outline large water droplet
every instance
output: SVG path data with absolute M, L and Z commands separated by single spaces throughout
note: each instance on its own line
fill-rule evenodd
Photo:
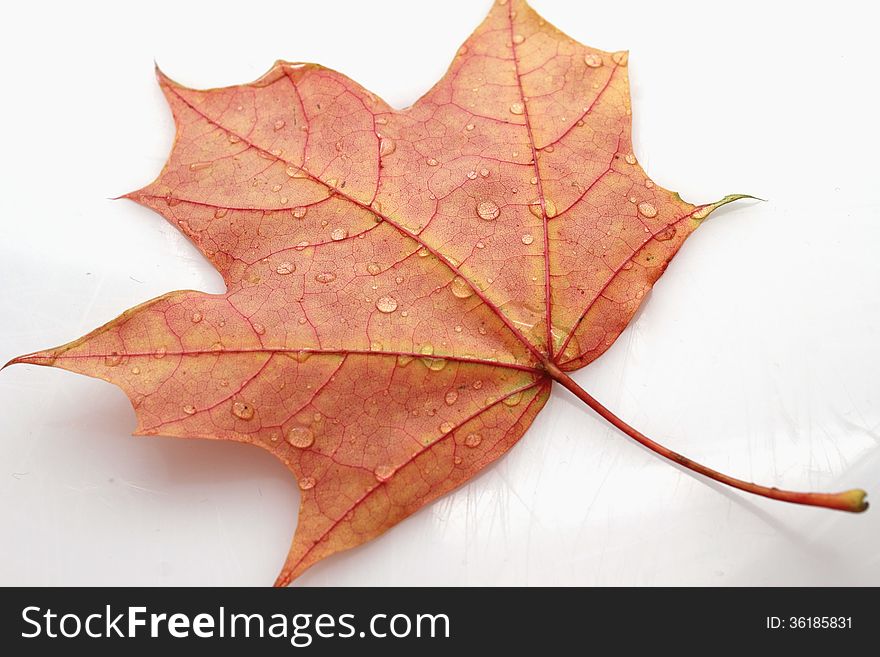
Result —
M 469 180 L 473 180 L 477 178 L 477 172 L 473 170 L 467 172 L 466 176 Z
M 259 323 L 254 323 L 253 326 L 254 332 L 259 335 L 263 335 L 264 334 L 266 330 L 264 325 Z
M 235 401 L 232 405 L 232 414 L 243 420 L 249 420 L 253 418 L 255 413 L 254 407 L 242 401 Z
M 203 170 L 211 167 L 214 164 L 211 162 L 194 162 L 189 165 L 190 170 L 194 171 Z
M 391 313 L 395 311 L 398 307 L 398 302 L 392 297 L 388 296 L 384 296 L 379 298 L 376 302 L 376 307 L 380 312 L 387 313 Z
M 290 274 L 294 272 L 296 268 L 295 264 L 286 261 L 277 265 L 275 269 L 276 273 L 280 275 L 286 275 Z
M 631 165 L 635 165 L 637 161 L 635 156 L 631 153 L 627 153 L 624 158 L 626 162 L 627 163 Z
M 314 488 L 316 484 L 315 478 L 311 477 L 304 477 L 299 480 L 298 484 L 300 489 L 305 491 Z
M 424 357 L 420 359 L 422 363 L 432 371 L 439 371 L 445 368 L 447 361 L 443 358 L 436 358 Z M 430 344 L 426 344 L 420 349 L 420 353 L 424 356 L 431 356 L 434 352 L 433 346 Z
M 442 434 L 447 434 L 453 430 L 454 426 L 450 421 L 444 421 L 439 428 Z
M 465 279 L 459 276 L 455 276 L 451 283 L 451 290 L 455 296 L 462 299 L 471 297 L 474 293 L 473 289 Z
M 379 152 L 381 157 L 387 156 L 393 153 L 396 149 L 396 143 L 392 139 L 386 138 L 381 138 L 380 143 Z
M 192 415 L 196 413 L 196 409 L 197 410 L 195 406 L 190 404 L 187 404 L 182 407 L 183 412 L 188 415 Z
M 504 404 L 510 407 L 517 406 L 521 401 L 523 397 L 523 392 L 518 392 L 513 394 L 506 397 L 502 400 Z
M 374 475 L 377 481 L 382 482 L 387 481 L 394 473 L 394 469 L 389 465 L 383 464 L 379 464 L 374 470 Z
M 194 311 L 191 316 L 191 320 L 193 323 L 197 323 L 201 321 L 203 317 L 202 313 L 198 311 Z
M 587 66 L 591 68 L 597 68 L 603 66 L 603 61 L 601 56 L 595 53 L 587 53 L 584 58 L 584 61 Z
M 471 433 L 466 436 L 464 443 L 466 447 L 475 448 L 481 444 L 482 440 L 482 436 L 477 433 Z
M 486 221 L 492 221 L 498 218 L 500 214 L 500 210 L 494 201 L 485 200 L 478 203 L 476 210 L 479 217 Z
M 658 241 L 669 241 L 675 236 L 677 231 L 675 225 L 671 225 L 666 227 L 663 231 L 659 232 L 654 238 Z
M 466 125 L 465 128 L 467 131 L 472 131 L 475 127 L 476 126 L 472 123 L 470 123 Z
M 346 238 L 349 232 L 344 228 L 339 227 L 331 230 L 331 239 L 334 241 L 340 241 Z
M 375 276 L 381 273 L 382 269 L 381 265 L 377 263 L 369 263 L 367 266 L 367 270 L 370 275 Z
M 638 203 L 638 211 L 644 216 L 648 218 L 652 218 L 656 216 L 658 212 L 656 208 L 650 203 L 646 202 Z
M 457 401 L 459 394 L 456 390 L 452 389 L 446 393 L 444 398 L 446 405 L 453 405 Z
M 523 43 L 525 39 L 524 35 L 519 34 L 515 34 L 512 39 L 513 43 L 518 45 Z
M 303 206 L 295 206 L 291 212 L 293 217 L 297 219 L 302 219 L 306 216 L 307 212 L 307 207 Z
M 523 244 L 528 245 L 532 244 L 534 240 L 534 237 L 530 234 L 524 234 L 521 239 L 521 240 Z
M 517 115 L 522 115 L 524 112 L 524 107 L 523 103 L 519 102 L 515 102 L 510 105 L 509 110 L 512 114 Z
M 113 352 L 104 357 L 104 364 L 109 367 L 113 367 L 118 366 L 122 362 L 123 358 L 121 354 L 117 352 Z
M 314 442 L 314 436 L 312 432 L 308 427 L 300 426 L 294 426 L 288 431 L 286 439 L 288 443 L 294 447 L 301 449 L 305 449 L 311 446 Z
M 315 275 L 315 280 L 320 283 L 325 284 L 330 283 L 336 280 L 336 275 L 331 272 L 322 272 Z
M 281 130 L 285 126 L 285 122 L 283 119 L 279 119 L 274 122 L 273 127 L 275 131 Z
M 625 51 L 619 51 L 612 54 L 612 59 L 614 63 L 620 66 L 626 66 L 628 63 L 628 53 Z

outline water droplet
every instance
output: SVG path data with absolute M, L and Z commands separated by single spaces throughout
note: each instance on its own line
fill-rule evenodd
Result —
M 453 430 L 454 426 L 450 421 L 444 421 L 439 428 L 442 434 L 447 434 Z
M 325 284 L 330 283 L 336 280 L 336 275 L 331 272 L 323 272 L 315 275 L 315 279 L 317 282 Z
M 467 172 L 466 177 L 471 180 L 473 180 L 477 178 L 477 172 L 473 170 Z
M 383 125 L 387 124 L 387 118 L 383 117 L 377 117 L 375 120 L 376 124 Z
M 485 244 L 481 241 L 478 241 L 475 246 L 479 249 L 483 249 L 485 248 Z
M 456 390 L 452 389 L 446 393 L 444 400 L 447 405 L 453 405 L 458 400 L 459 394 Z
M 518 45 L 523 43 L 525 39 L 524 35 L 519 34 L 515 34 L 512 39 L 513 43 Z
M 500 211 L 498 207 L 493 201 L 485 200 L 478 203 L 476 210 L 479 217 L 486 221 L 492 221 L 498 218 Z
M 491 171 L 487 168 L 481 168 L 479 172 L 480 176 L 484 177 L 485 178 L 489 176 Z
M 426 257 L 431 254 L 430 253 L 429 249 L 423 246 L 417 251 L 417 255 L 420 257 Z
M 535 185 L 537 184 L 538 180 L 539 179 L 535 176 L 530 179 L 530 184 Z
M 530 203 L 528 207 L 530 211 L 535 217 L 539 218 L 543 218 L 543 211 L 541 205 L 540 200 L 535 200 Z
M 301 449 L 305 449 L 311 446 L 314 442 L 314 436 L 312 432 L 308 427 L 300 426 L 294 426 L 288 431 L 286 439 L 288 443 L 294 447 Z
M 655 183 L 651 180 L 650 179 L 646 179 L 644 184 L 646 188 L 651 189 L 655 187 Z
M 427 357 L 420 359 L 422 363 L 432 371 L 439 371 L 445 368 L 447 363 L 447 360 L 443 358 L 433 358 Z M 427 344 L 421 348 L 420 352 L 425 356 L 431 356 L 434 352 L 433 345 Z
M 263 335 L 266 331 L 265 326 L 259 323 L 254 323 L 253 326 L 255 333 L 259 335 Z
M 276 120 L 273 126 L 274 130 L 277 131 L 281 130 L 285 125 L 285 121 L 282 119 Z
M 461 456 L 455 456 L 454 459 L 453 458 L 455 464 L 457 465 L 461 464 L 463 459 L 462 458 Z
M 638 211 L 643 215 L 648 218 L 654 218 L 657 214 L 657 209 L 651 204 L 647 202 L 643 202 L 638 205 Z
M 192 415 L 196 413 L 196 408 L 194 405 L 188 404 L 182 407 L 183 412 L 188 415 Z
M 133 366 L 130 371 L 134 375 L 139 375 L 141 370 L 140 369 L 138 366 Z
M 691 214 L 692 218 L 698 220 L 703 220 L 711 213 L 712 207 L 707 205 L 698 209 Z
M 632 269 L 633 265 L 632 261 L 628 261 L 623 265 L 622 269 L 624 270 L 628 270 Z
M 118 366 L 122 362 L 123 358 L 121 354 L 117 352 L 113 352 L 104 357 L 104 364 L 109 367 Z
M 292 165 L 290 165 L 286 167 L 286 174 L 290 177 L 297 177 L 300 171 L 298 168 Z
M 199 170 L 203 170 L 211 167 L 214 164 L 211 162 L 194 162 L 189 165 L 190 170 L 195 171 Z
M 436 166 L 440 163 L 434 158 L 429 158 L 425 161 L 428 165 L 429 166 Z
M 233 144 L 237 143 L 241 141 L 241 138 L 237 135 L 232 133 L 228 133 L 227 136 L 228 141 Z
M 521 401 L 523 397 L 523 392 L 518 392 L 504 398 L 502 401 L 506 406 L 513 407 L 518 405 Z
M 296 270 L 296 267 L 293 263 L 285 261 L 277 265 L 275 269 L 276 273 L 280 275 L 286 275 L 290 274 Z
M 388 296 L 384 296 L 379 298 L 376 302 L 376 307 L 380 312 L 387 313 L 391 313 L 395 311 L 398 307 L 398 302 L 392 297 Z
M 382 266 L 377 263 L 369 263 L 367 266 L 367 270 L 369 274 L 373 276 L 378 275 L 382 270 Z
M 306 215 L 307 211 L 307 207 L 303 206 L 297 206 L 292 209 L 292 216 L 297 219 L 303 219 Z
M 532 244 L 534 240 L 534 237 L 530 234 L 524 234 L 521 239 L 521 240 L 523 244 L 528 245 Z
M 380 140 L 379 153 L 381 157 L 387 156 L 393 153 L 396 149 L 396 143 L 391 139 L 387 138 L 383 138 Z
M 221 218 L 225 217 L 228 212 L 228 208 L 219 208 L 215 210 L 214 215 L 215 218 Z
M 523 103 L 519 102 L 515 102 L 510 105 L 509 110 L 512 114 L 517 115 L 522 115 L 524 111 L 524 107 Z
M 631 165 L 635 165 L 637 160 L 636 161 L 636 157 L 631 153 L 627 153 L 624 158 L 626 162 L 627 163 Z
M 475 380 L 472 385 L 473 390 L 478 390 L 482 388 L 483 384 L 484 383 L 480 380 Z
M 550 153 L 553 153 L 555 149 L 556 148 L 552 145 L 548 145 L 548 146 L 543 147 L 542 152 Z
M 203 317 L 202 313 L 198 311 L 194 311 L 191 316 L 191 320 L 193 323 L 197 323 L 201 321 Z
M 307 241 L 301 241 L 295 245 L 295 249 L 298 251 L 302 251 L 303 250 L 309 246 L 309 242 Z
M 153 355 L 156 359 L 161 359 L 165 357 L 167 353 L 167 348 L 164 346 L 159 346 Z
M 466 447 L 475 448 L 481 444 L 482 440 L 482 435 L 475 433 L 471 433 L 466 436 L 464 443 Z
M 585 63 L 588 67 L 593 68 L 597 68 L 603 66 L 603 61 L 601 56 L 595 53 L 587 53 L 584 58 Z
M 614 63 L 620 66 L 626 66 L 628 63 L 628 53 L 625 51 L 619 51 L 612 54 L 612 59 Z
M 299 488 L 302 490 L 309 490 L 315 487 L 317 481 L 312 477 L 304 477 L 299 480 Z
M 470 123 L 466 125 L 465 128 L 467 131 L 472 131 L 475 127 L 476 126 L 472 123 Z
M 271 189 L 273 192 L 277 192 L 281 190 L 282 186 L 281 184 L 274 184 Z
M 382 464 L 377 466 L 374 470 L 374 475 L 378 482 L 382 482 L 387 481 L 394 473 L 394 469 L 390 465 Z
M 473 289 L 465 279 L 459 276 L 455 276 L 451 283 L 451 288 L 453 293 L 456 297 L 464 299 L 471 297 L 474 293 Z
M 235 401 L 232 406 L 232 413 L 241 420 L 249 420 L 253 418 L 255 413 L 254 407 L 242 401 Z
M 457 333 L 461 333 L 463 329 L 464 328 L 460 325 L 456 325 L 453 330 Z
M 331 239 L 334 241 L 340 241 L 346 238 L 349 232 L 344 228 L 335 228 L 331 233 Z

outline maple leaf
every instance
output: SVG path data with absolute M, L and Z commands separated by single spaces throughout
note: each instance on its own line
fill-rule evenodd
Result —
M 623 432 L 667 458 L 736 488 L 787 501 L 859 512 L 867 507 L 861 489 L 832 494 L 787 492 L 727 477 L 657 444 L 619 419 L 577 385 L 567 374 L 598 358 L 620 334 L 682 243 L 714 209 L 744 196 L 732 195 L 710 204 L 693 205 L 649 180 L 632 153 L 626 52 L 609 53 L 580 45 L 540 18 L 524 1 L 498 2 L 459 51 L 447 74 L 413 106 L 399 112 L 343 75 L 318 65 L 279 62 L 252 84 L 203 91 L 184 87 L 157 73 L 178 127 L 172 154 L 157 180 L 127 197 L 156 210 L 189 237 L 224 276 L 226 294 L 176 291 L 140 305 L 77 341 L 12 361 L 59 367 L 110 381 L 125 390 L 137 413 L 137 434 L 241 441 L 263 447 L 286 464 L 303 490 L 297 530 L 277 583 L 285 585 L 315 562 L 377 536 L 435 498 L 469 480 L 518 441 L 547 400 L 553 380 L 560 383 Z

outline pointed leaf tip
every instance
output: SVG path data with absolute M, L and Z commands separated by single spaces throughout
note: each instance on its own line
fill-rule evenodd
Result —
M 715 202 L 698 206 L 691 215 L 693 220 L 701 221 L 705 219 L 714 211 L 723 206 L 736 201 L 746 199 L 761 201 L 766 203 L 766 200 L 749 194 L 730 194 Z

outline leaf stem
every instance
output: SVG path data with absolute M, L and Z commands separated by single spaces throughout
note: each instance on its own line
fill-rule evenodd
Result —
M 797 492 L 768 487 L 745 481 L 723 474 L 690 459 L 652 440 L 625 422 L 605 407 L 582 388 L 567 374 L 554 364 L 548 361 L 543 364 L 551 377 L 571 392 L 607 421 L 637 442 L 657 454 L 704 476 L 737 489 L 772 499 L 793 503 L 827 508 L 856 513 L 865 511 L 868 507 L 865 490 L 855 489 L 834 493 Z

